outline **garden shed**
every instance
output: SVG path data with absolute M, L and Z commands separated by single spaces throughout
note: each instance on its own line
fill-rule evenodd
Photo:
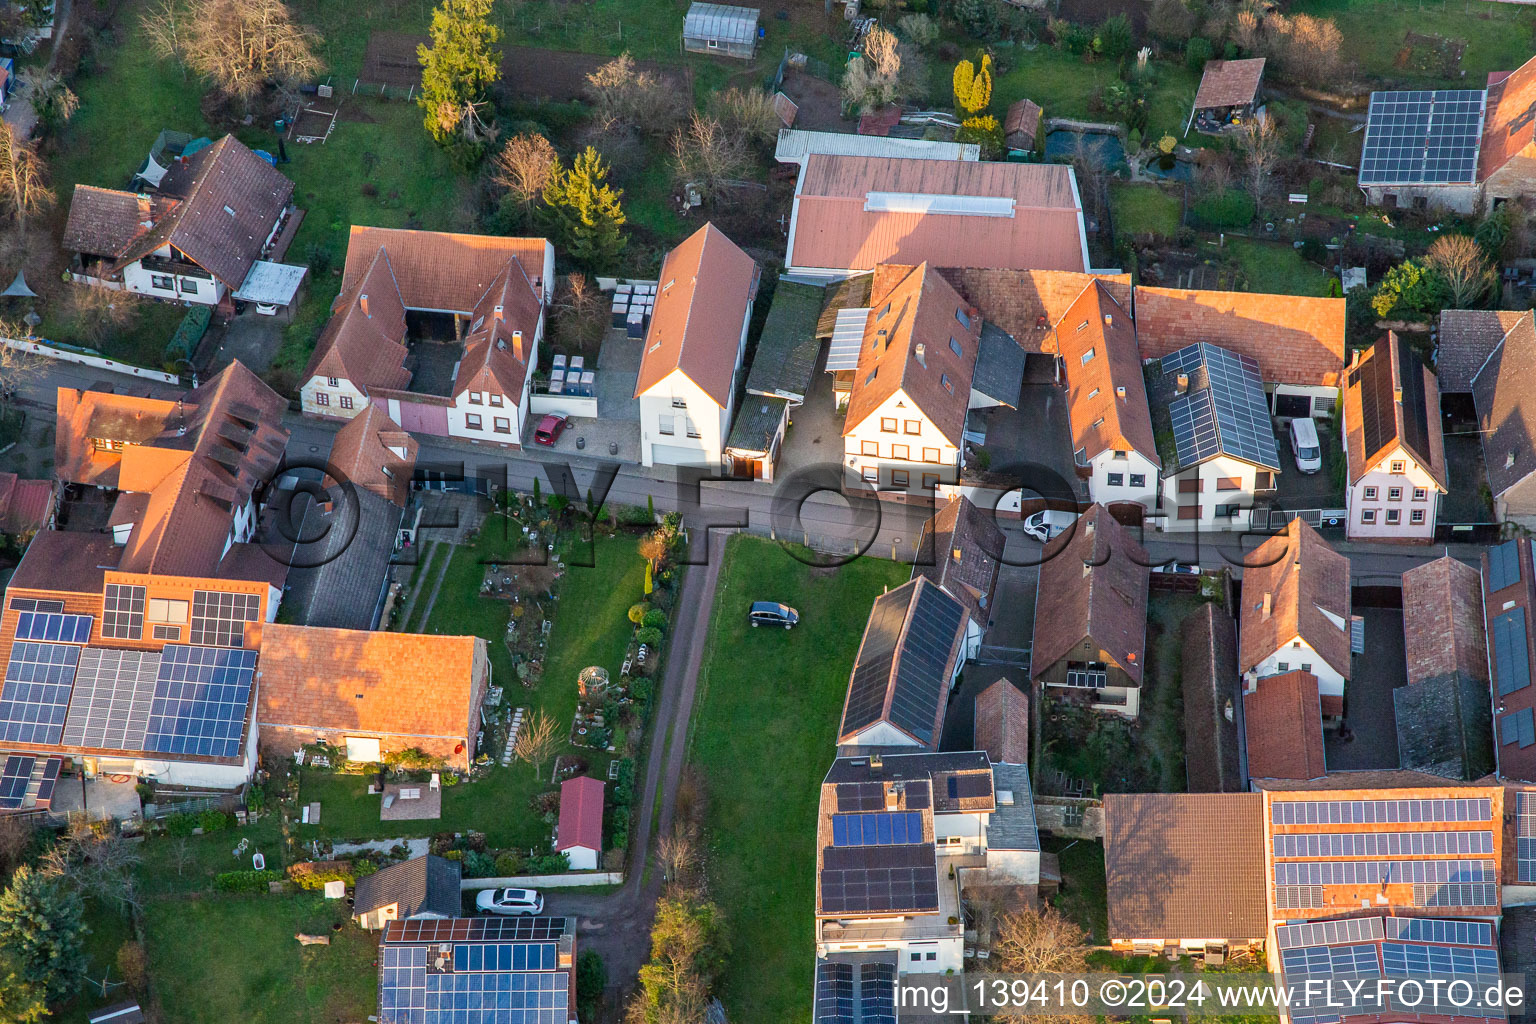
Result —
M 746 59 L 754 58 L 759 36 L 759 9 L 751 8 L 696 2 L 691 4 L 685 17 L 683 36 L 684 49 L 691 52 L 715 54 Z

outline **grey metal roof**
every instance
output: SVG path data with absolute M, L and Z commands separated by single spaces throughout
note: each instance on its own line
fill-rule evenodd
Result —
M 1487 685 L 1457 673 L 1398 688 L 1392 691 L 1399 753 L 1399 767 L 1466 781 L 1480 778 L 1493 770 L 1492 727 Z
M 818 131 L 785 128 L 780 130 L 774 157 L 779 162 L 804 163 L 810 155 L 826 155 L 978 161 L 980 157 L 980 144 Z
M 781 397 L 803 403 L 810 389 L 821 344 L 815 336 L 817 323 L 825 297 L 822 287 L 780 280 L 776 287 L 772 304 L 765 320 L 745 389 L 752 394 Z
M 870 312 L 869 308 L 845 308 L 838 311 L 825 368 L 827 372 L 855 370 Z
M 758 453 L 766 455 L 780 424 L 783 420 L 789 404 L 788 400 L 783 398 L 771 398 L 749 393 L 744 399 L 737 413 L 725 447 L 727 451 L 743 453 Z
M 1040 847 L 1030 779 L 1027 766 L 999 763 L 992 766 L 995 793 L 1012 793 L 1012 804 L 1006 804 L 1000 798 L 987 826 L 987 846 L 999 850 L 1038 851 Z
M 706 3 L 694 2 L 685 15 L 684 34 L 688 38 L 711 39 L 723 42 L 746 43 L 755 39 L 759 17 L 759 9 Z
M 1025 351 L 1011 335 L 990 323 L 984 321 L 981 331 L 977 357 L 972 380 L 972 389 L 1011 408 L 1017 408 L 1025 366 Z
M 462 904 L 460 889 L 461 866 L 456 862 L 433 855 L 427 855 L 382 868 L 373 874 L 357 879 L 354 891 L 353 915 L 361 915 L 398 903 L 400 918 L 408 918 L 424 912 L 447 917 L 458 917 Z

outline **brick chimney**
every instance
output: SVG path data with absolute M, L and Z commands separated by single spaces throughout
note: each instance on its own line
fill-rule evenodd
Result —
M 523 334 L 521 330 L 514 330 L 512 333 L 514 355 L 520 362 L 525 360 L 523 341 Z M 498 318 L 500 315 L 500 309 L 498 306 Z
M 494 307 L 493 316 L 496 321 L 500 321 L 504 319 L 504 307 L 499 304 Z
M 369 296 L 364 292 L 359 299 L 359 307 L 364 316 L 371 318 L 369 310 Z

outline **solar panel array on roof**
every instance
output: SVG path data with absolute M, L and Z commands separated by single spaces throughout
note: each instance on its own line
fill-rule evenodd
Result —
M 259 616 L 260 599 L 254 594 L 238 594 L 222 592 L 195 591 L 191 611 L 191 633 L 189 639 L 192 644 L 222 647 L 239 647 L 244 644 L 244 624 L 256 621 Z
M 488 917 L 484 918 L 429 919 L 388 922 L 384 941 L 388 943 L 419 942 L 423 943 L 481 941 L 489 942 L 534 941 L 557 938 L 565 932 L 567 919 L 563 917 Z
M 904 845 L 923 842 L 922 814 L 917 811 L 883 812 L 848 814 L 834 814 L 832 820 L 833 846 L 875 846 Z
M 557 944 L 552 941 L 541 942 L 501 943 L 464 943 L 455 945 L 453 951 L 453 967 L 455 971 L 478 972 L 518 972 L 552 970 L 557 966 Z
M 1525 708 L 1499 717 L 1501 745 L 1517 744 L 1522 750 L 1536 744 L 1536 716 L 1531 708 Z
M 151 713 L 161 657 L 158 652 L 87 647 L 82 651 L 65 725 L 63 742 L 70 746 L 132 750 L 143 750 Z
M 101 637 L 113 639 L 142 639 L 145 607 L 146 588 L 141 586 L 118 584 L 106 584 L 104 589 Z
M 1389 861 L 1319 861 L 1278 863 L 1273 867 L 1276 885 L 1362 885 L 1460 882 L 1476 883 L 1496 881 L 1494 862 L 1490 860 L 1393 860 Z
M 36 796 L 36 806 L 45 807 L 51 802 L 51 798 L 62 770 L 63 758 L 52 757 L 47 760 Z
M 1519 582 L 1521 578 L 1518 541 L 1510 540 L 1488 549 L 1489 566 L 1488 575 L 1488 587 L 1491 592 L 1496 592 Z
M 1383 800 L 1275 800 L 1271 806 L 1272 823 L 1276 825 L 1409 823 L 1446 823 L 1489 820 L 1492 815 L 1492 801 L 1486 798 L 1410 799 Z
M 1333 833 L 1313 834 L 1286 833 L 1274 835 L 1272 844 L 1274 856 L 1280 858 L 1379 857 L 1470 855 L 1494 853 L 1492 831 L 1459 831 Z
M 1518 607 L 1494 617 L 1492 639 L 1498 690 L 1500 697 L 1518 691 L 1530 685 L 1531 679 L 1527 638 L 1527 625 L 1524 608 Z
M 69 645 L 13 641 L 4 684 L 0 691 L 0 742 L 58 743 L 62 734 L 72 685 L 81 648 Z
M 1517 837 L 1517 880 L 1521 882 L 1536 882 L 1536 793 L 1525 791 L 1516 793 Z
M 854 1024 L 854 965 L 849 963 L 821 961 L 817 963 L 814 1024 Z
M 168 645 L 162 651 L 144 749 L 161 753 L 229 757 L 237 755 L 242 741 L 257 652 L 248 650 Z
M 1277 945 L 1282 949 L 1303 946 L 1328 945 L 1342 943 L 1378 940 L 1383 937 L 1382 918 L 1371 917 L 1336 921 L 1305 923 L 1280 926 L 1276 928 Z
M 429 960 L 435 961 L 438 952 L 425 945 L 384 945 L 380 959 L 380 1021 L 384 1024 L 565 1024 L 569 1017 L 569 979 L 567 971 L 500 972 L 428 969 Z M 459 959 L 456 947 L 453 960 Z
M 1403 441 L 1420 459 L 1428 459 L 1430 454 L 1428 414 L 1424 381 L 1424 371 L 1408 344 L 1400 342 L 1397 346 L 1398 371 L 1402 392 Z
M 882 715 L 893 662 L 906 613 L 910 590 L 900 589 L 876 599 L 866 626 L 865 635 L 852 673 L 842 727 L 842 735 L 848 735 L 879 721 Z
M 5 758 L 3 769 L 0 769 L 0 810 L 14 810 L 22 807 L 35 763 L 35 758 L 22 755 L 11 755 Z
M 894 965 L 886 963 L 866 963 L 859 966 L 859 994 L 861 1021 L 865 1024 L 896 1024 L 895 999 L 896 970 Z
M 1450 944 L 1493 946 L 1492 926 L 1485 923 L 1441 919 L 1399 918 L 1385 918 L 1385 933 L 1387 938 Z
M 884 785 L 876 781 L 866 783 L 847 783 L 836 786 L 834 790 L 838 812 L 874 811 L 883 809 L 885 805 Z
M 1482 90 L 1428 90 L 1372 93 L 1358 179 L 1360 185 L 1468 184 L 1475 183 L 1486 97 Z
M 821 893 L 822 912 L 830 914 L 876 914 L 900 912 L 931 912 L 938 910 L 937 872 L 935 847 L 930 843 L 917 845 L 881 847 L 827 848 L 822 852 Z
M 34 612 L 22 612 L 18 617 L 14 639 L 83 644 L 89 641 L 93 620 L 92 616 Z
M 1223 453 L 1262 467 L 1279 470 L 1279 457 L 1258 364 L 1251 358 L 1208 343 L 1194 343 L 1163 358 L 1160 365 L 1162 374 L 1190 374 L 1191 389 L 1173 400 L 1169 408 L 1178 460 L 1183 467 L 1193 465 Z M 1197 386 L 1196 370 L 1204 370 L 1204 381 Z
M 926 744 L 935 741 L 935 723 L 950 680 L 948 669 L 958 641 L 958 632 L 965 614 L 963 607 L 936 586 L 929 585 L 922 588 L 906 632 L 897 652 L 896 680 L 891 702 L 890 717 L 894 723 Z

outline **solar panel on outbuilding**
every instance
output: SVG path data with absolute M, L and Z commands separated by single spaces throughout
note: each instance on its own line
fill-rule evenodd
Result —
M 1359 185 L 1471 184 L 1475 182 L 1487 95 L 1481 90 L 1428 90 L 1372 93 L 1358 179 Z
M 242 742 L 256 654 L 251 650 L 169 645 L 162 650 L 144 749 L 160 753 L 229 757 L 237 755 Z
M 0 742 L 58 743 L 62 733 L 72 686 L 81 648 L 71 645 L 13 641 L 3 687 L 0 691 Z
M 1493 618 L 1493 647 L 1499 695 L 1503 696 L 1520 690 L 1530 685 L 1531 679 L 1525 610 L 1518 607 Z
M 866 308 L 846 308 L 838 311 L 825 367 L 826 372 L 849 371 L 856 369 L 870 310 Z
M 1519 582 L 1521 577 L 1518 542 L 1513 539 L 1488 549 L 1489 567 L 1489 580 L 1488 585 L 1490 592 L 1496 592 Z
M 21 808 L 35 762 L 35 758 L 22 755 L 11 755 L 6 758 L 3 769 L 0 769 L 0 810 L 13 810 Z

